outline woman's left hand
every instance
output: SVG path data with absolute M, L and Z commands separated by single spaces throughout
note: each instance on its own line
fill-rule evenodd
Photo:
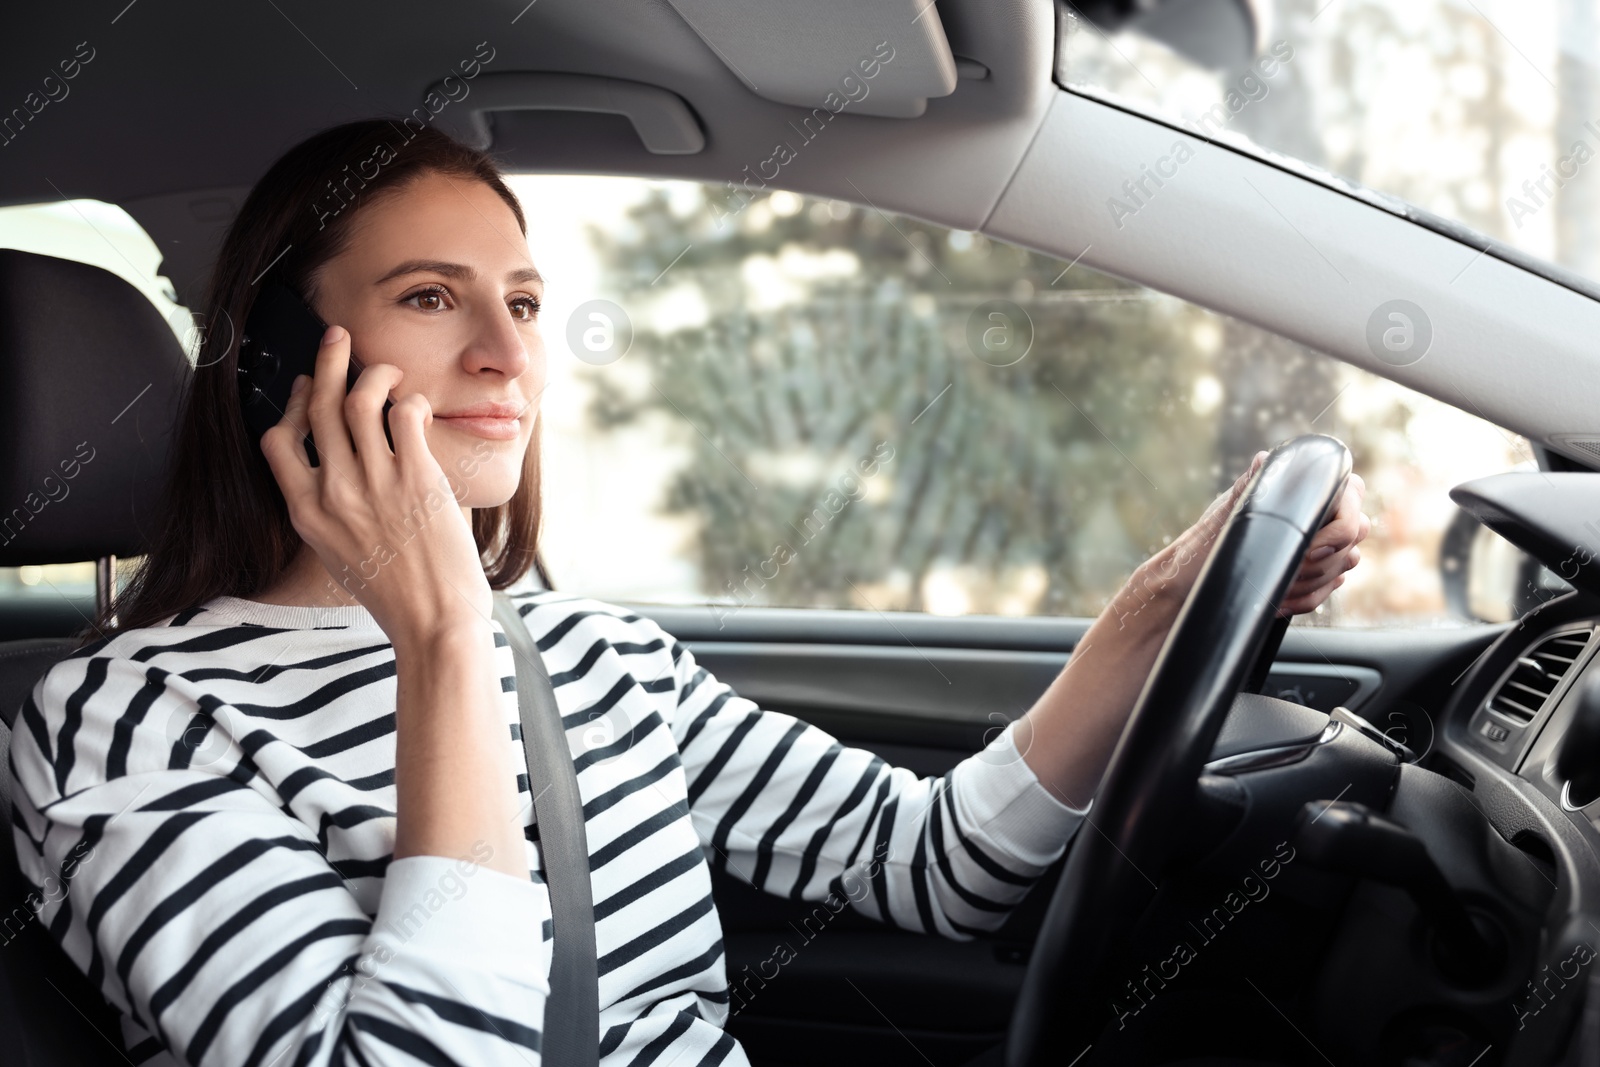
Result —
M 1026 716 L 1018 730 L 1019 750 L 1036 777 L 1066 803 L 1082 808 L 1101 781 L 1114 746 L 1210 550 L 1240 498 L 1269 453 L 1259 451 L 1246 471 L 1206 509 L 1201 518 L 1139 567 L 1075 646 L 1071 659 Z M 1344 575 L 1361 559 L 1358 544 L 1369 534 L 1371 523 L 1360 510 L 1366 487 L 1360 477 L 1352 472 L 1332 519 L 1316 532 L 1277 611 L 1285 616 L 1313 610 L 1344 582 Z
M 1344 583 L 1346 573 L 1357 565 L 1362 556 L 1358 544 L 1366 538 L 1371 528 L 1370 518 L 1360 510 L 1365 493 L 1364 480 L 1352 471 L 1339 503 L 1335 517 L 1316 533 L 1279 608 L 1279 615 L 1286 616 L 1311 612 L 1323 603 L 1332 592 Z
M 1167 620 L 1184 603 L 1203 562 L 1237 502 L 1269 453 L 1261 450 L 1228 490 L 1218 496 L 1193 525 L 1139 568 L 1114 604 L 1119 618 L 1137 613 L 1153 593 L 1168 606 Z M 1316 533 L 1277 611 L 1281 617 L 1313 611 L 1345 582 L 1344 574 L 1360 562 L 1359 544 L 1370 533 L 1371 523 L 1360 507 L 1366 490 L 1361 476 L 1352 472 L 1333 518 Z

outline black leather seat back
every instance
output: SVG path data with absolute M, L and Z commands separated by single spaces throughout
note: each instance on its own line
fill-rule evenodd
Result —
M 0 567 L 81 562 L 109 555 L 124 557 L 142 554 L 150 540 L 172 434 L 191 368 L 176 335 L 148 298 L 123 279 L 100 267 L 12 249 L 0 249 L 0 509 Z
M 0 514 L 0 566 L 40 565 L 143 553 L 155 524 L 171 435 L 192 368 L 175 335 L 148 299 L 124 280 L 96 266 L 10 249 L 0 249 L 0 505 L 13 509 Z M 60 949 L 36 918 L 34 888 L 21 876 L 13 843 L 10 745 L 19 710 L 39 679 L 78 643 L 63 633 L 0 642 L 0 808 L 7 839 L 0 843 L 0 1063 L 22 1067 L 77 1067 L 88 1064 L 123 1063 L 119 1016 Z

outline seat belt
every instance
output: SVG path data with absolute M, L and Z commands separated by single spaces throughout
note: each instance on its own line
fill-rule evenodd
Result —
M 521 730 L 552 912 L 553 946 L 549 994 L 541 1040 L 541 1062 L 552 1067 L 597 1067 L 599 1041 L 597 956 L 592 889 L 584 817 L 574 764 L 548 672 L 525 624 L 510 597 L 498 590 L 494 595 L 494 616 L 507 636 L 514 655 Z

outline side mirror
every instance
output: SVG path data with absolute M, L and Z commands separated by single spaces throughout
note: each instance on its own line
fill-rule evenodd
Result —
M 1267 19 L 1260 0 L 1087 0 L 1067 5 L 1109 34 L 1126 28 L 1162 43 L 1192 62 L 1209 69 L 1234 67 L 1249 61 L 1260 51 Z
M 1525 552 L 1486 527 L 1467 511 L 1458 508 L 1440 542 L 1439 569 L 1446 606 L 1452 616 L 1483 622 L 1506 622 L 1518 619 L 1572 587 Z

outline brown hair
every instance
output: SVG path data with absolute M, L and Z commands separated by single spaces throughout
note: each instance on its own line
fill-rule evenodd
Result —
M 303 547 L 271 469 L 243 422 L 237 382 L 238 340 L 262 281 L 269 273 L 313 302 L 314 273 L 348 245 L 352 220 L 362 206 L 430 172 L 484 182 L 508 204 L 525 236 L 526 219 L 493 159 L 414 119 L 377 119 L 342 124 L 318 133 L 291 148 L 256 182 L 225 236 L 206 291 L 203 338 L 172 440 L 156 538 L 125 590 L 79 637 L 80 647 L 100 636 L 148 626 L 222 594 L 246 598 L 273 585 Z M 539 463 L 541 419 L 536 420 L 518 489 L 505 504 L 472 511 L 473 530 L 491 589 L 505 589 L 535 568 L 547 587 L 552 585 L 537 553 L 541 512 Z

